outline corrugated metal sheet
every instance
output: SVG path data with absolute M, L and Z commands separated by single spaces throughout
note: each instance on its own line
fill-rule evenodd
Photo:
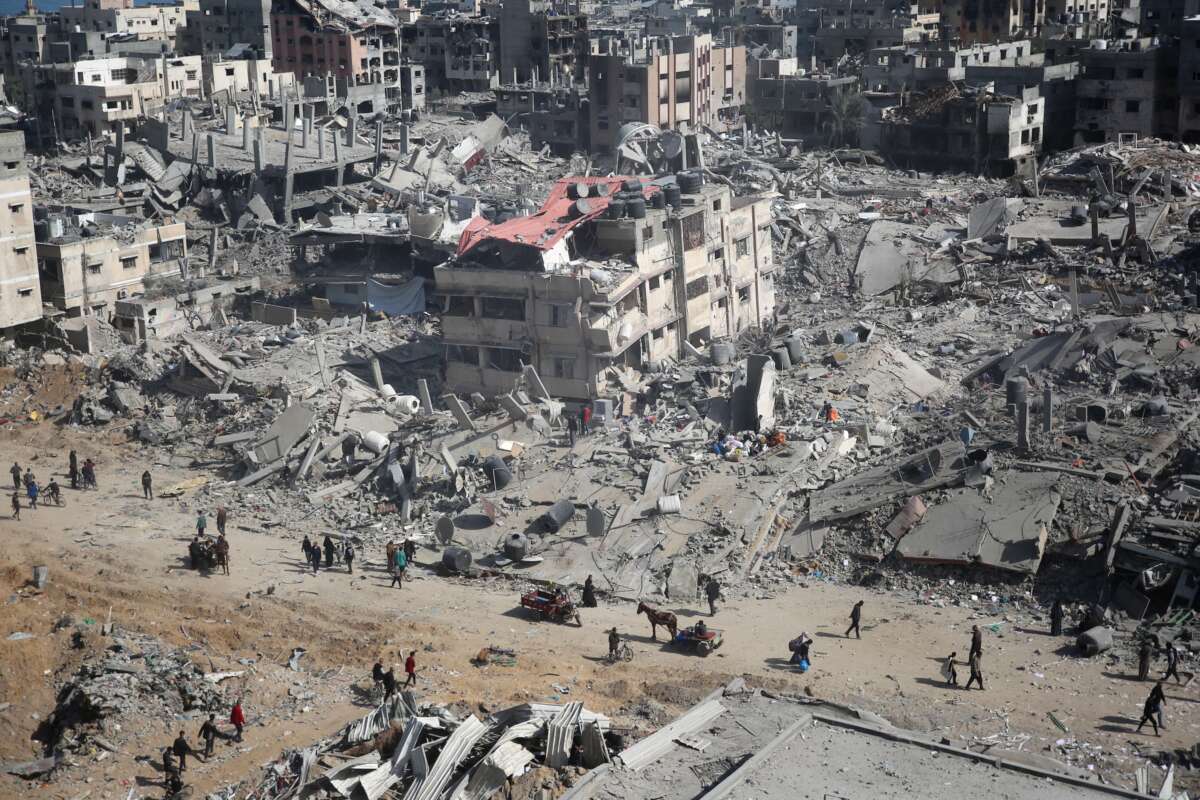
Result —
M 566 765 L 569 759 L 575 732 L 578 728 L 583 709 L 583 703 L 577 701 L 568 704 L 548 723 L 547 728 L 545 755 L 545 765 L 554 768 L 559 768 Z
M 417 745 L 424 730 L 424 725 L 420 720 L 412 719 L 406 725 L 402 739 L 388 762 L 380 765 L 377 769 L 361 777 L 360 785 L 368 800 L 376 800 L 402 778 L 407 768 L 410 756 Z
M 502 710 L 492 715 L 492 719 L 499 725 L 512 725 L 532 719 L 539 719 L 547 722 L 559 714 L 566 707 L 560 704 L 528 703 Z M 585 708 L 580 717 L 581 723 L 596 722 L 602 731 L 607 731 L 611 725 L 610 719 L 602 714 L 590 711 Z
M 450 735 L 424 780 L 419 783 L 415 782 L 404 795 L 404 800 L 435 800 L 446 786 L 462 759 L 466 757 L 476 743 L 488 730 L 488 726 L 472 715 L 462 722 Z
M 343 745 L 352 745 L 367 741 L 388 727 L 393 719 L 402 720 L 409 718 L 412 701 L 411 693 L 404 693 L 409 696 L 393 696 L 387 703 L 383 703 L 376 709 L 359 720 L 347 726 L 343 733 Z
M 582 737 L 583 765 L 590 769 L 610 762 L 610 755 L 602 733 L 595 723 L 586 723 L 583 727 Z
M 530 751 L 514 742 L 506 742 L 493 749 L 473 772 L 464 789 L 453 800 L 487 800 L 505 785 L 509 777 L 520 775 L 535 758 Z
M 344 763 L 335 769 L 330 771 L 326 775 L 335 790 L 344 797 L 349 797 L 362 776 L 378 768 L 380 759 L 377 753 L 373 752 Z
M 710 722 L 726 710 L 716 699 L 699 703 L 679 718 L 621 752 L 618 758 L 626 768 L 637 771 L 659 759 L 675 746 L 674 740 L 680 736 L 700 731 Z

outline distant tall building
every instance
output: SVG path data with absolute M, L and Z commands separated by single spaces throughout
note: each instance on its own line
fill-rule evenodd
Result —
M 566 83 L 580 82 L 584 76 L 590 44 L 588 38 L 586 15 L 580 12 L 578 3 L 561 0 L 505 0 L 500 10 L 500 79 L 502 83 L 527 81 L 533 79 Z
M 272 59 L 271 17 L 272 5 L 271 0 L 199 0 L 199 9 L 188 9 L 186 16 L 186 27 L 183 33 L 184 48 L 189 54 L 212 55 L 227 53 L 239 45 L 242 57 L 256 59 Z

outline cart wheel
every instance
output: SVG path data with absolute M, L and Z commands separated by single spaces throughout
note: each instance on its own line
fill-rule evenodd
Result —
M 702 654 L 706 656 L 712 651 L 712 644 L 706 641 L 701 643 L 701 650 Z

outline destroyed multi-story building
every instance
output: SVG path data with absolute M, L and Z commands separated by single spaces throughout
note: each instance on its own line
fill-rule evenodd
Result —
M 617 144 L 622 126 L 632 121 L 664 129 L 705 126 L 718 131 L 738 129 L 743 123 L 742 110 L 746 100 L 746 50 L 744 46 L 716 46 L 709 34 L 651 40 L 647 57 L 637 60 L 619 55 L 593 55 L 589 63 L 590 139 L 593 149 L 607 152 Z
M 796 20 L 801 34 L 798 44 L 798 54 L 804 62 L 812 61 L 823 68 L 833 68 L 846 55 L 862 55 L 871 49 L 926 41 L 937 38 L 940 17 L 936 5 L 913 3 L 906 0 L 805 0 L 796 7 Z
M 4 198 L 0 206 L 0 234 L 4 241 L 0 264 L 0 328 L 7 329 L 38 320 L 42 315 L 42 296 L 40 288 L 30 183 L 25 158 L 25 135 L 19 130 L 0 130 L 0 191 Z
M 967 172 L 998 177 L 1029 174 L 1041 149 L 1044 109 L 1037 88 L 1024 89 L 1017 95 L 994 94 L 990 86 L 977 89 L 961 89 L 957 83 L 948 85 L 915 95 L 903 105 L 884 110 L 878 119 L 870 119 L 864 132 L 864 143 L 881 151 L 897 164 L 912 168 Z
M 239 46 L 245 49 L 247 57 L 270 60 L 272 56 L 272 41 L 271 18 L 272 0 L 199 0 L 198 7 L 186 9 L 186 23 L 181 38 L 186 53 L 214 56 L 224 54 Z
M 466 228 L 454 259 L 434 269 L 435 290 L 443 305 L 442 325 L 447 386 L 457 392 L 507 393 L 526 364 L 535 367 L 548 391 L 558 398 L 583 399 L 607 396 L 610 367 L 643 368 L 685 355 L 688 348 L 772 322 L 775 303 L 769 198 L 735 196 L 727 185 L 704 183 L 699 171 L 681 173 L 678 179 L 644 185 L 640 179 L 570 178 L 557 182 L 539 213 L 490 225 L 481 219 Z
M 835 126 L 839 96 L 857 93 L 860 80 L 854 76 L 837 76 L 808 73 L 799 68 L 797 58 L 751 59 L 751 68 L 756 71 L 748 82 L 749 105 L 756 125 L 777 131 L 785 136 L 809 139 L 819 137 L 818 141 L 824 141 Z
M 1200 144 L 1200 16 L 1193 16 L 1183 21 L 1180 31 L 1178 79 L 1176 89 L 1178 94 L 1179 118 L 1177 131 L 1180 141 L 1189 144 Z
M 1017 40 L 1000 44 L 978 44 L 962 48 L 950 48 L 933 45 L 916 45 L 875 48 L 870 51 L 862 69 L 863 83 L 868 91 L 890 93 L 905 91 L 920 92 L 965 79 L 968 68 L 974 66 L 1013 67 L 1042 64 L 1042 55 L 1035 52 L 1031 41 Z
M 1046 0 L 1013 0 L 1002 2 L 991 0 L 945 0 L 940 7 L 940 24 L 959 41 L 966 44 L 978 43 L 1003 42 L 1020 34 L 1035 35 L 1039 33 L 1046 14 Z
M 214 323 L 214 316 L 227 311 L 234 300 L 254 294 L 261 287 L 258 277 L 235 278 L 190 281 L 184 291 L 169 292 L 159 297 L 133 297 L 115 302 L 111 322 L 123 340 L 134 344 L 149 340 L 161 340 Z
M 499 20 L 493 17 L 437 16 L 422 15 L 411 23 L 401 25 L 400 31 L 402 52 L 415 63 L 424 66 L 426 88 L 440 92 L 487 91 L 499 82 Z
M 111 135 L 119 128 L 131 133 L 140 119 L 155 114 L 169 97 L 200 97 L 202 90 L 201 56 L 163 58 L 128 56 L 63 63 L 23 64 L 21 76 L 30 107 L 38 116 L 44 129 L 70 139 Z
M 223 92 L 234 98 L 244 95 L 256 95 L 260 101 L 280 98 L 285 94 L 293 94 L 296 80 L 293 72 L 276 72 L 271 61 L 262 59 L 217 59 L 205 58 L 202 62 L 202 83 L 205 96 L 219 95 Z
M 293 72 L 298 78 L 312 77 L 341 79 L 350 85 L 378 87 L 392 99 L 399 99 L 401 54 L 397 19 L 394 15 L 365 1 L 323 3 L 319 0 L 278 0 L 271 10 L 272 55 L 276 70 Z M 384 110 L 376 107 L 367 113 Z
M 511 122 L 523 125 L 529 132 L 531 146 L 538 151 L 548 145 L 552 154 L 568 156 L 575 152 L 586 152 L 590 150 L 589 104 L 586 93 L 574 86 L 554 86 L 547 83 L 504 85 L 493 90 L 497 100 L 497 115 Z
M 589 42 L 587 16 L 580 12 L 579 4 L 573 0 L 506 0 L 499 9 L 499 57 L 500 78 L 502 82 L 521 82 L 539 80 L 572 83 L 581 81 L 585 73 L 590 46 Z
M 150 283 L 178 278 L 187 263 L 186 226 L 181 221 L 156 225 L 134 218 L 96 212 L 73 213 L 38 209 L 36 256 L 43 300 L 71 317 L 95 315 L 107 320 L 113 312 L 115 303 L 141 292 Z
M 1076 144 L 1100 143 L 1134 137 L 1175 138 L 1180 120 L 1179 97 L 1176 90 L 1179 67 L 1179 43 L 1150 37 L 1136 37 L 1117 41 L 1094 40 L 1089 47 L 1079 51 L 1081 72 L 1076 82 Z
M 163 52 L 176 52 L 177 33 L 186 25 L 187 5 L 182 3 L 173 5 L 162 4 L 135 6 L 134 0 L 87 0 L 81 5 L 64 5 L 59 12 L 64 30 L 72 31 L 100 33 L 106 36 L 133 37 L 139 40 L 162 42 L 164 46 Z

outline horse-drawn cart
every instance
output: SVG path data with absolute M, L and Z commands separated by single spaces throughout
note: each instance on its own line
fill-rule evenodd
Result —
M 573 620 L 577 625 L 582 626 L 581 618 L 576 605 L 565 591 L 559 590 L 534 589 L 523 595 L 520 600 L 521 606 L 530 610 L 537 614 L 539 619 L 548 619 L 563 623 Z

